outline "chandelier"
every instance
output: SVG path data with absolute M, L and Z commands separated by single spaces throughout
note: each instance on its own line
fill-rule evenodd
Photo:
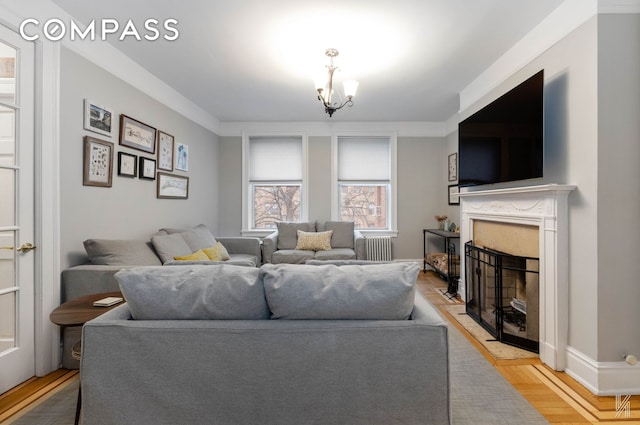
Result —
M 330 57 L 330 63 L 326 66 L 329 76 L 328 81 L 316 81 L 316 89 L 318 93 L 318 99 L 322 102 L 326 112 L 331 117 L 334 112 L 342 108 L 346 105 L 350 107 L 354 105 L 352 99 L 354 97 L 359 83 L 354 80 L 345 80 L 343 83 L 346 100 L 342 103 L 333 101 L 333 80 L 334 72 L 340 68 L 334 66 L 333 58 L 339 55 L 338 49 L 330 48 L 325 51 L 326 56 Z

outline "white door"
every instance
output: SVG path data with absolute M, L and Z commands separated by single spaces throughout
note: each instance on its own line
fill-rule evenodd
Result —
M 0 321 L 0 394 L 35 375 L 35 334 L 34 330 L 35 314 L 35 252 L 29 247 L 34 244 L 34 52 L 33 44 L 24 40 L 16 33 L 0 24 Z

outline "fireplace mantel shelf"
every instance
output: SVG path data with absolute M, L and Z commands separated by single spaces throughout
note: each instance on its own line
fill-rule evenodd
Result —
M 571 192 L 578 186 L 572 185 L 546 184 L 544 185 L 529 186 L 497 189 L 479 190 L 471 190 L 464 192 L 460 192 L 459 196 L 464 198 L 466 197 L 489 196 L 499 196 L 520 194 L 542 192 Z

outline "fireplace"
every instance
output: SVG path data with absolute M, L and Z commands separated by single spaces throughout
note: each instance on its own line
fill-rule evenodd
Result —
M 539 316 L 538 321 L 539 355 L 542 362 L 559 372 L 565 369 L 567 356 L 568 322 L 568 196 L 576 186 L 549 184 L 546 185 L 488 190 L 467 189 L 460 193 L 461 209 L 461 227 L 460 240 L 461 244 L 475 240 L 474 225 L 476 221 L 485 221 L 535 227 L 537 232 L 539 267 Z M 461 261 L 461 276 L 459 293 L 465 297 L 467 284 L 466 279 L 467 274 L 465 261 Z M 534 321 L 528 317 L 529 325 Z
M 538 302 L 539 258 L 517 256 L 477 246 L 471 240 L 465 244 L 466 280 L 466 313 L 493 335 L 498 341 L 537 353 L 539 349 Z

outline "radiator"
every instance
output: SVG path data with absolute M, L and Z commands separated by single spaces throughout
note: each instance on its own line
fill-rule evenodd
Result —
M 375 237 L 366 237 L 365 240 L 366 244 L 366 248 L 367 260 L 376 261 L 392 261 L 392 245 L 390 236 L 377 236 Z

